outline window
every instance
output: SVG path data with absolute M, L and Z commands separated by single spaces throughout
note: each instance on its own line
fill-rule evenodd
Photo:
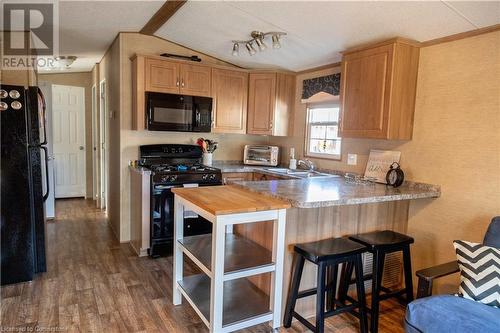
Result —
M 306 156 L 333 159 L 341 159 L 341 139 L 338 135 L 339 105 L 337 104 L 322 105 L 312 105 L 308 107 L 307 112 L 306 145 Z

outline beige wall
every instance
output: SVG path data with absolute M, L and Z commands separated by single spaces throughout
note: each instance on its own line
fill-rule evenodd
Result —
M 193 143 L 198 136 L 205 136 L 219 141 L 219 147 L 213 158 L 217 160 L 242 160 L 244 144 L 259 143 L 267 143 L 269 139 L 264 136 L 259 136 L 228 134 L 208 134 L 137 131 L 131 130 L 132 124 L 132 63 L 130 58 L 136 54 L 153 54 L 157 55 L 165 52 L 183 55 L 197 55 L 202 59 L 202 63 L 221 64 L 227 64 L 219 60 L 191 50 L 159 38 L 135 33 L 121 33 L 114 43 L 111 49 L 100 64 L 100 70 L 101 76 L 113 80 L 113 84 L 108 84 L 108 93 L 112 98 L 113 110 L 116 114 L 114 119 L 110 119 L 109 135 L 113 137 L 113 145 L 110 139 L 110 152 L 114 157 L 109 169 L 111 176 L 108 193 L 108 206 L 110 219 L 114 229 L 122 242 L 128 241 L 130 237 L 130 209 L 131 201 L 129 189 L 130 180 L 128 167 L 129 161 L 138 159 L 138 147 L 145 144 L 168 143 Z M 114 71 L 105 69 L 112 64 Z
M 91 93 L 92 81 L 92 76 L 91 72 L 82 72 L 80 73 L 66 73 L 62 74 L 58 73 L 50 74 L 38 74 L 38 81 L 44 81 L 52 84 L 74 86 L 85 88 L 85 134 L 86 164 L 85 168 L 86 172 L 86 198 L 92 198 L 93 184 L 92 171 L 92 163 L 93 159 L 92 154 L 92 97 Z
M 104 157 L 107 169 L 107 181 L 106 186 L 107 190 L 106 207 L 110 224 L 117 238 L 121 240 L 120 225 L 120 126 L 120 115 L 121 105 L 120 94 L 121 88 L 120 84 L 121 80 L 120 65 L 120 53 L 121 41 L 117 37 L 99 64 L 99 81 L 105 81 L 106 87 L 104 93 L 106 105 L 106 131 L 107 135 L 106 152 Z
M 411 201 L 408 233 L 415 238 L 412 254 L 414 270 L 455 259 L 452 241 L 458 239 L 480 242 L 491 218 L 500 214 L 500 80 L 500 31 L 469 38 L 422 48 L 420 56 L 413 141 L 394 141 L 351 139 L 343 139 L 342 161 L 314 160 L 320 167 L 341 170 L 363 172 L 370 148 L 391 149 L 402 151 L 401 163 L 408 179 L 442 185 L 442 197 L 437 199 Z M 305 106 L 297 104 L 293 139 L 272 138 L 271 142 L 287 147 L 294 146 L 303 153 Z M 458 280 L 456 275 L 439 283 L 438 288 L 441 292 L 455 291 Z M 353 167 L 346 165 L 346 153 L 358 153 L 358 165 Z M 330 73 L 324 72 L 299 76 L 297 84 L 300 93 L 303 78 Z

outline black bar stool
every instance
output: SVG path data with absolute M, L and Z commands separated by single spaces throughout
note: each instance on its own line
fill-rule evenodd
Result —
M 388 230 L 355 235 L 348 238 L 365 246 L 367 251 L 373 254 L 373 265 L 372 274 L 363 275 L 363 281 L 372 280 L 372 292 L 371 307 L 368 311 L 371 317 L 370 330 L 373 333 L 378 332 L 379 301 L 394 297 L 407 304 L 413 300 L 413 292 L 412 275 L 410 251 L 410 245 L 414 242 L 413 238 L 403 234 Z M 405 286 L 402 290 L 392 291 L 382 286 L 381 283 L 383 276 L 384 262 L 386 254 L 402 250 L 403 256 Z M 347 300 L 352 301 L 354 300 L 346 294 L 351 283 L 358 283 L 359 278 L 351 279 L 353 271 L 353 264 L 349 264 L 342 270 L 341 281 L 339 287 L 339 301 L 343 303 Z M 403 294 L 407 297 L 405 299 L 401 298 Z
M 311 330 L 318 333 L 324 331 L 324 319 L 328 317 L 346 312 L 350 312 L 360 318 L 360 332 L 367 332 L 367 319 L 365 301 L 364 283 L 361 281 L 363 276 L 361 254 L 367 249 L 363 245 L 345 238 L 333 238 L 316 242 L 300 244 L 295 245 L 294 249 L 295 253 L 295 261 L 291 283 L 284 315 L 284 327 L 290 328 L 293 316 Z M 350 263 L 353 267 L 360 283 L 356 283 L 357 291 L 358 301 L 353 300 L 350 304 L 346 305 L 341 303 L 335 299 L 335 291 L 337 284 L 337 280 L 338 264 Z M 316 321 L 315 326 L 295 311 L 295 307 L 297 299 L 310 296 L 316 295 Z M 317 279 L 317 287 L 299 292 L 300 282 L 304 265 L 306 259 L 318 266 Z M 328 291 L 333 295 L 332 306 L 331 310 L 325 312 L 325 294 Z M 327 269 L 331 274 L 327 274 Z M 329 282 L 327 286 L 326 279 Z M 359 313 L 354 310 L 358 309 Z

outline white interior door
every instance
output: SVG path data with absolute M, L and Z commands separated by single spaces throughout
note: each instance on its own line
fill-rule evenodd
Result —
M 53 141 L 55 173 L 55 198 L 78 197 L 85 197 L 85 112 L 84 87 L 79 87 L 59 85 L 52 85 L 53 109 Z

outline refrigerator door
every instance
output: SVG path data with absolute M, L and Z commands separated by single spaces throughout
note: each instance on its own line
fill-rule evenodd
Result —
M 46 271 L 46 261 L 45 257 L 46 249 L 45 241 L 46 229 L 46 222 L 44 208 L 44 202 L 47 198 L 50 189 L 47 185 L 44 193 L 43 186 L 44 179 L 48 186 L 48 156 L 46 147 L 44 145 L 46 142 L 45 109 L 45 102 L 40 90 L 38 87 L 29 87 L 27 91 L 28 106 L 27 110 L 28 122 L 28 132 L 30 135 L 29 152 L 30 188 L 32 217 L 34 232 L 34 242 L 35 272 L 42 272 Z
M 8 86 L 2 85 L 0 88 L 7 92 L 7 96 L 0 100 L 7 104 L 7 109 L 0 112 L 1 120 L 1 157 L 0 161 L 1 191 L 1 285 L 32 280 L 35 266 L 35 255 L 34 230 L 32 222 L 32 207 L 30 161 L 28 145 L 27 120 L 26 105 L 27 101 L 25 91 L 22 86 Z

